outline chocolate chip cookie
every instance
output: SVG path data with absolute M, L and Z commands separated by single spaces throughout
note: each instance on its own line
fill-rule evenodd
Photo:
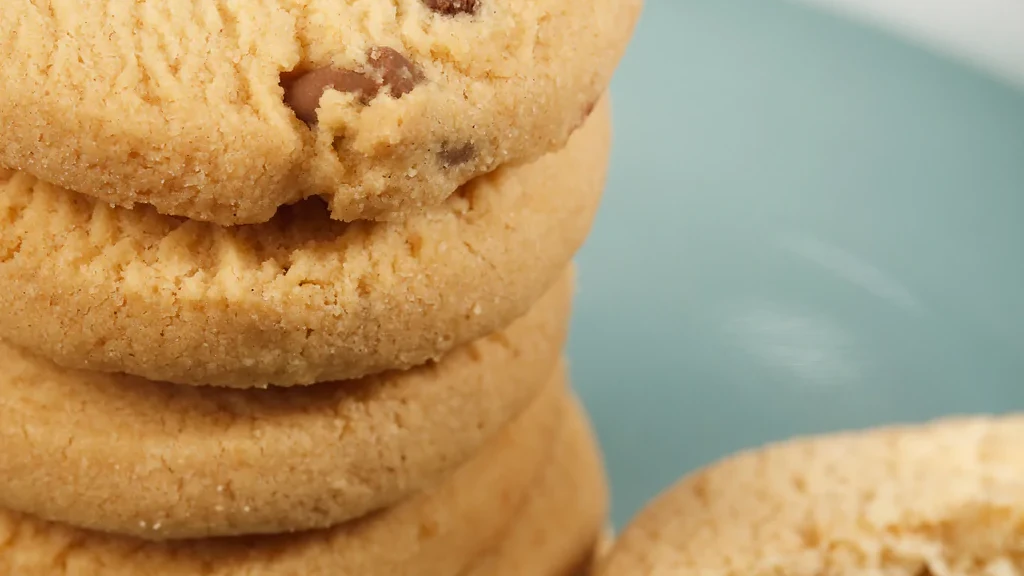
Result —
M 462 184 L 505 163 L 529 161 L 561 147 L 584 112 L 603 93 L 631 35 L 641 8 L 641 0 L 302 0 L 168 2 L 161 0 L 5 0 L 0 22 L 0 165 L 117 206 L 150 205 L 163 214 L 229 225 L 268 222 L 281 207 L 309 197 L 323 198 L 333 220 L 390 219 L 441 203 Z

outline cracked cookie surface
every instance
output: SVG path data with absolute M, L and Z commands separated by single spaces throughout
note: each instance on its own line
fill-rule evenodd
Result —
M 356 378 L 390 369 L 408 368 L 438 357 L 454 347 L 504 327 L 522 314 L 554 283 L 586 237 L 603 192 L 610 142 L 610 110 L 604 100 L 563 150 L 524 165 L 506 167 L 470 182 L 443 204 L 403 222 L 361 222 L 346 224 L 330 220 L 321 208 L 308 202 L 285 211 L 267 224 L 228 228 L 156 214 L 153 210 L 117 208 L 43 183 L 27 174 L 0 170 L 0 296 L 0 338 L 69 368 L 136 375 L 155 381 L 234 387 L 287 386 Z
M 1024 418 L 1017 415 L 1000 417 L 977 416 L 948 418 L 922 424 L 895 426 L 796 439 L 736 454 L 690 475 L 655 499 L 624 529 L 608 555 L 603 558 L 597 576 L 615 576 L 699 574 L 713 576 L 855 576 L 873 574 L 896 576 L 943 576 L 1018 575 L 1024 573 L 1021 555 L 1021 527 L 1024 523 L 1024 475 L 1019 444 L 1024 436 Z
M 440 203 L 465 182 L 507 163 L 529 161 L 563 146 L 583 111 L 604 93 L 639 16 L 641 0 L 147 0 L 5 0 L 0 26 L 0 165 L 122 207 L 148 203 L 161 213 L 228 225 L 267 222 L 280 207 L 313 196 L 324 198 L 335 220 L 390 219 Z
M 241 390 L 154 383 L 137 378 L 64 370 L 0 343 L 0 506 L 59 522 L 150 539 L 172 539 L 291 531 L 328 527 L 394 503 L 434 483 L 473 456 L 499 430 L 533 403 L 556 368 L 568 325 L 572 284 L 568 275 L 531 312 L 505 330 L 454 350 L 439 363 L 345 383 L 327 383 L 295 389 Z

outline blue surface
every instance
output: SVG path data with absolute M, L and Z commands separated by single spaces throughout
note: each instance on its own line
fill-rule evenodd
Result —
M 575 384 L 592 414 L 607 456 L 615 496 L 613 517 L 620 526 L 645 502 L 684 473 L 735 450 L 792 435 L 967 412 L 1024 410 L 1024 95 L 985 76 L 876 31 L 786 3 L 767 0 L 651 0 L 613 88 L 617 137 L 607 196 L 590 240 L 580 255 L 581 281 L 570 348 Z

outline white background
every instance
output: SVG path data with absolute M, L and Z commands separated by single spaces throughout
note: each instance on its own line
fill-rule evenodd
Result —
M 817 5 L 883 27 L 929 47 L 965 61 L 1024 87 L 1024 0 L 797 0 L 808 4 Z

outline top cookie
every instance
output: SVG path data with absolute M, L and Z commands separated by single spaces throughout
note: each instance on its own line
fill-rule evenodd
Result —
M 665 576 L 682 574 L 736 576 L 838 576 L 842 575 L 935 576 L 1011 575 L 1024 573 L 1021 555 L 1021 528 L 1024 517 L 1024 462 L 1020 449 L 1024 428 L 1023 417 L 949 419 L 918 426 L 894 427 L 792 441 L 734 456 L 692 475 L 658 498 L 627 527 L 597 574 L 601 576 Z
M 268 221 L 279 207 L 310 196 L 323 196 L 336 220 L 385 219 L 439 203 L 465 182 L 506 162 L 531 160 L 561 146 L 604 90 L 631 34 L 642 0 L 263 0 L 83 0 L 77 1 L 5 0 L 0 22 L 0 165 L 116 205 L 150 204 L 162 213 L 228 225 Z

